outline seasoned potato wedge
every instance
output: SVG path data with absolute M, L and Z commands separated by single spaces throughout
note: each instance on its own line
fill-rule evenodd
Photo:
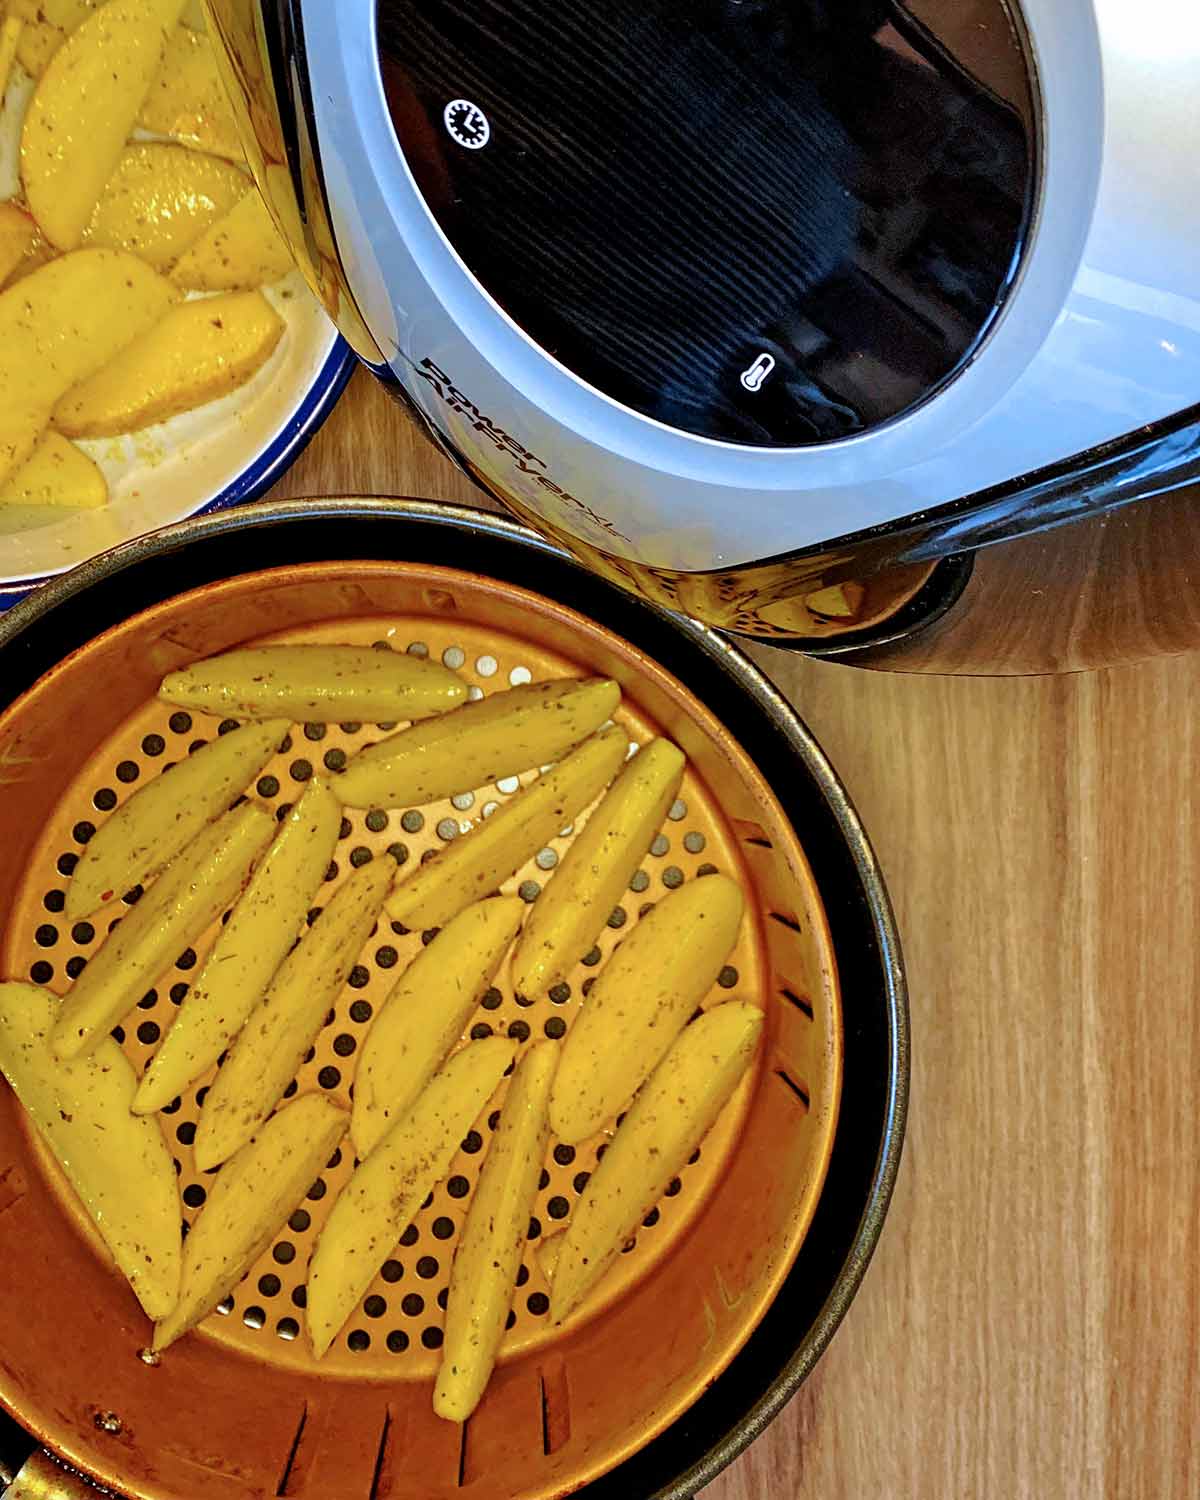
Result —
M 47 23 L 25 21 L 22 25 L 17 44 L 17 59 L 26 72 L 35 79 L 40 78 L 65 39 L 65 33 Z
M 205 1317 L 242 1279 L 307 1192 L 343 1136 L 349 1119 L 345 1112 L 320 1095 L 305 1095 L 276 1114 L 221 1172 L 209 1189 L 209 1196 L 184 1245 L 180 1294 L 174 1311 L 155 1328 L 153 1348 L 164 1349 Z
M 198 150 L 241 162 L 242 152 L 234 118 L 218 74 L 210 40 L 205 32 L 180 24 L 170 35 L 161 65 L 146 96 L 137 123 L 141 128 Z
M 51 431 L 42 436 L 29 459 L 5 480 L 0 482 L 0 505 L 16 504 L 85 509 L 102 507 L 108 500 L 107 484 L 102 472 L 90 457 L 60 435 Z
M 49 414 L 47 408 L 15 398 L 9 406 L 0 406 L 0 482 L 4 482 L 14 471 L 18 470 L 30 460 L 43 433 Z M 0 384 L 3 384 L 3 375 L 0 369 Z
M 55 427 L 74 438 L 111 436 L 136 431 L 239 389 L 261 368 L 282 338 L 286 325 L 260 292 L 248 292 L 180 303 L 171 308 L 163 319 L 89 379 L 79 384 L 58 402 L 52 415 Z
M 323 881 L 338 841 L 341 817 L 339 803 L 321 783 L 313 781 L 286 817 L 275 839 L 234 908 L 159 1049 L 143 1076 L 133 1107 L 140 1114 L 162 1109 L 219 1058 L 261 999 L 275 973 L 302 932 L 308 912 Z
M 7 281 L 9 277 L 18 267 L 32 248 L 37 237 L 37 227 L 33 218 L 13 202 L 0 203 L 0 285 Z
M 174 1165 L 157 1122 L 134 1117 L 128 1110 L 137 1084 L 133 1068 L 115 1042 L 105 1039 L 90 1058 L 61 1063 L 52 1056 L 48 1038 L 61 1008 L 57 997 L 28 983 L 0 983 L 0 1069 L 61 1167 L 149 1317 L 163 1318 L 175 1307 L 180 1283 L 180 1205 Z
M 22 67 L 34 78 L 39 78 L 70 32 L 74 31 L 91 14 L 99 0 L 9 0 L 8 11 L 10 17 L 23 22 L 17 49 L 17 57 Z
M 51 1040 L 56 1057 L 69 1058 L 94 1052 L 109 1031 L 144 994 L 167 967 L 220 916 L 234 900 L 255 861 L 269 842 L 275 826 L 271 814 L 259 804 L 248 802 L 228 812 L 208 827 L 175 859 L 94 954 L 64 1002 Z
M 447 667 L 406 654 L 355 646 L 313 644 L 268 646 L 231 651 L 199 662 L 168 675 L 158 689 L 162 700 L 201 712 L 254 719 L 282 715 L 301 722 L 373 722 L 423 718 L 454 707 L 466 700 L 467 685 Z
M 596 678 L 523 685 L 485 698 L 432 721 L 410 727 L 358 753 L 332 785 L 344 805 L 366 808 L 416 807 L 556 760 L 610 718 L 620 702 L 620 689 L 614 681 Z
M 397 885 L 387 903 L 391 917 L 407 926 L 440 927 L 474 900 L 493 892 L 594 800 L 617 772 L 627 753 L 628 739 L 624 730 L 615 726 L 588 740 L 549 771 L 521 791 L 468 834 L 451 842 Z
M 295 263 L 290 251 L 280 236 L 260 193 L 252 186 L 220 221 L 211 227 L 181 259 L 171 275 L 179 286 L 189 291 L 220 291 L 254 287 L 274 282 L 294 269 Z
M 464 1136 L 492 1095 L 517 1051 L 515 1043 L 496 1036 L 472 1043 L 451 1058 L 418 1098 L 411 1111 L 390 1130 L 366 1161 L 360 1164 L 336 1201 L 318 1239 L 309 1268 L 307 1310 L 310 1337 L 317 1357 L 323 1356 L 429 1192 L 444 1178 Z
M 639 1093 L 577 1204 L 563 1239 L 552 1281 L 551 1316 L 556 1322 L 565 1318 L 594 1286 L 707 1133 L 753 1059 L 764 1020 L 761 1011 L 748 1003 L 730 1002 L 713 1009 L 686 1027 Z
M 24 24 L 20 17 L 8 15 L 0 23 L 0 101 L 3 100 L 17 55 L 19 43 Z
M 403 1116 L 453 1048 L 493 978 L 520 925 L 525 905 L 518 897 L 501 897 L 474 903 L 447 924 L 410 964 L 386 999 L 364 1043 L 357 1068 L 351 1130 L 358 1157 L 365 1158 L 395 1121 Z
M 86 916 L 105 902 L 149 880 L 191 842 L 206 825 L 231 806 L 276 752 L 288 729 L 288 720 L 280 719 L 244 726 L 215 739 L 134 792 L 97 830 L 80 858 L 67 889 L 65 912 L 70 921 Z
M 434 1413 L 448 1421 L 465 1422 L 476 1408 L 490 1378 L 510 1311 L 549 1138 L 547 1106 L 558 1055 L 557 1044 L 547 1040 L 532 1047 L 516 1069 L 475 1190 L 454 1259 L 449 1288 L 442 1359 L 433 1397 Z
M 86 244 L 130 251 L 160 270 L 170 266 L 233 207 L 248 189 L 245 175 L 226 161 L 178 146 L 156 143 L 140 143 L 125 148 L 82 236 Z
M 165 314 L 174 294 L 170 285 L 136 257 L 122 252 L 98 249 L 79 251 L 48 263 L 0 293 L 0 480 L 29 457 L 56 401 L 73 386 L 92 375 Z
M 622 897 L 677 794 L 685 766 L 683 754 L 666 739 L 654 739 L 628 762 L 581 832 L 570 845 L 533 908 L 514 955 L 512 975 L 515 991 L 534 999 L 565 978 L 571 967 L 589 950 Z
M 567 1036 L 551 1103 L 551 1125 L 562 1142 L 573 1145 L 591 1136 L 622 1109 L 663 1056 L 715 982 L 736 941 L 745 903 L 737 882 L 718 874 L 695 880 L 667 893 L 637 925 L 606 963 Z
M 391 857 L 381 857 L 355 871 L 336 891 L 326 908 L 281 966 L 267 992 L 245 1022 L 205 1100 L 194 1140 L 195 1161 L 202 1171 L 219 1165 L 233 1155 L 254 1133 L 281 1098 L 319 1032 L 377 918 L 395 869 Z
M 66 38 L 44 70 L 25 118 L 21 144 L 21 167 L 27 204 L 48 239 L 61 249 L 75 248 L 117 163 L 164 55 L 168 38 L 178 20 L 184 0 L 110 0 L 93 13 Z

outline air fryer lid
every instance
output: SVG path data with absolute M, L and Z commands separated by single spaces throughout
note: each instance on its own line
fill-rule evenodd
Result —
M 1032 71 L 1004 0 L 979 0 L 969 28 L 936 0 L 905 7 L 882 0 L 611 0 L 604 6 L 507 0 L 379 0 L 379 39 L 384 77 L 398 137 L 429 208 L 473 274 L 527 333 L 576 374 L 620 403 L 690 433 L 759 445 L 790 446 L 862 433 L 912 408 L 948 381 L 982 340 L 1016 272 L 1033 198 Z

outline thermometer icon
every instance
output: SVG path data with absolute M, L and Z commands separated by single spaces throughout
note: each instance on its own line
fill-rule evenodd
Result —
M 747 392 L 757 393 L 775 368 L 776 362 L 773 356 L 763 351 L 755 359 L 740 375 L 740 383 Z

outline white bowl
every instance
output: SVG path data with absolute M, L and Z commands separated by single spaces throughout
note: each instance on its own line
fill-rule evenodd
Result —
M 73 511 L 52 507 L 0 507 L 0 609 L 7 607 L 39 583 L 133 537 L 200 513 L 252 500 L 262 494 L 294 460 L 325 419 L 353 370 L 355 359 L 299 275 L 295 272 L 264 291 L 286 322 L 286 334 L 269 360 L 250 382 L 232 394 L 130 436 L 79 443 L 104 470 L 112 498 L 102 509 Z M 16 67 L 0 108 L 0 201 L 15 194 L 18 188 L 18 128 L 34 84 Z

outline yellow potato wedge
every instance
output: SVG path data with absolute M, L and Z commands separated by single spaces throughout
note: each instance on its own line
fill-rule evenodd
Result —
M 0 103 L 3 100 L 17 55 L 21 35 L 24 23 L 20 17 L 8 14 L 0 24 Z
M 744 909 L 742 890 L 732 879 L 720 874 L 694 880 L 668 893 L 637 925 L 605 965 L 567 1036 L 551 1104 L 551 1125 L 561 1141 L 573 1145 L 593 1135 L 621 1110 L 658 1063 L 715 982 L 736 940 Z
M 252 866 L 271 838 L 275 820 L 261 805 L 248 802 L 228 812 L 208 827 L 169 865 L 143 898 L 127 913 L 88 964 L 64 1002 L 52 1037 L 55 1056 L 70 1058 L 93 1053 L 112 1027 L 131 1009 L 169 965 L 220 916 L 236 897 Z
M 204 152 L 241 162 L 242 151 L 235 121 L 217 71 L 212 44 L 205 32 L 181 23 L 170 35 L 161 65 L 148 91 L 137 122 L 141 128 Z
M 110 0 L 93 13 L 67 37 L 46 66 L 25 117 L 21 143 L 21 167 L 27 204 L 48 239 L 61 250 L 77 247 L 96 204 L 117 163 L 165 53 L 167 41 L 178 20 L 185 0 Z
M 67 888 L 65 911 L 69 921 L 79 920 L 105 903 L 148 881 L 178 855 L 210 822 L 229 808 L 273 756 L 289 729 L 288 720 L 280 719 L 244 726 L 218 737 L 134 792 L 98 829 L 83 851 Z
M 140 1084 L 133 1107 L 138 1114 L 161 1110 L 219 1058 L 263 997 L 271 981 L 305 927 L 305 919 L 323 881 L 338 841 L 341 817 L 339 803 L 321 783 L 313 781 L 284 820 L 278 834 L 237 903 Z
M 362 1047 L 356 1075 L 351 1131 L 357 1156 L 365 1159 L 394 1122 L 404 1116 L 460 1038 L 519 928 L 526 904 L 516 897 L 500 897 L 475 903 L 453 919 L 410 964 L 387 997 Z
M 616 773 L 627 753 L 628 739 L 624 730 L 615 726 L 590 739 L 530 785 L 523 789 L 469 833 L 449 844 L 397 885 L 387 903 L 390 916 L 410 927 L 440 927 L 470 903 L 494 891 L 598 796 Z
M 678 748 L 665 739 L 654 739 L 627 763 L 577 838 L 572 842 L 534 906 L 513 957 L 512 978 L 516 992 L 534 999 L 565 978 L 575 963 L 589 950 L 624 893 L 677 794 L 686 762 Z
M 197 663 L 166 676 L 158 692 L 161 700 L 200 712 L 250 718 L 284 715 L 299 722 L 373 722 L 423 718 L 453 708 L 466 699 L 466 683 L 441 664 L 396 652 L 341 645 L 278 645 L 232 651 Z
M 446 1420 L 463 1423 L 472 1415 L 490 1379 L 510 1311 L 549 1138 L 547 1106 L 558 1057 L 558 1045 L 547 1040 L 532 1047 L 516 1069 L 472 1199 L 454 1259 L 449 1286 L 443 1353 L 433 1399 L 434 1413 Z
M 218 223 L 248 189 L 245 174 L 226 161 L 178 146 L 156 143 L 140 143 L 125 148 L 83 234 L 85 244 L 130 251 L 158 269 L 166 269 L 190 248 L 212 225 Z
M 587 1185 L 565 1232 L 552 1283 L 551 1318 L 561 1323 L 593 1287 L 709 1131 L 753 1059 L 763 1024 L 762 1012 L 748 1003 L 730 1002 L 715 1008 L 686 1027 L 639 1093 Z
M 362 808 L 414 807 L 555 761 L 611 717 L 620 702 L 620 686 L 607 679 L 582 679 L 523 685 L 468 704 L 435 720 L 410 727 L 356 754 L 332 786 L 344 805 Z
M 65 39 L 65 33 L 46 23 L 26 23 L 22 27 L 18 43 L 17 58 L 21 65 L 30 76 L 36 79 L 40 78 Z
M 410 1112 L 391 1129 L 365 1162 L 359 1165 L 335 1203 L 318 1239 L 309 1268 L 307 1310 L 309 1331 L 316 1357 L 322 1357 L 430 1191 L 445 1177 L 460 1143 L 498 1086 L 517 1049 L 514 1042 L 496 1036 L 469 1044 L 448 1061 L 420 1096 Z
M 31 984 L 0 983 L 0 1069 L 58 1162 L 149 1318 L 163 1318 L 175 1307 L 180 1283 L 180 1203 L 174 1165 L 157 1122 L 135 1118 L 128 1109 L 137 1083 L 133 1068 L 115 1042 L 106 1039 L 90 1058 L 67 1062 L 54 1060 L 48 1040 L 61 1006 L 56 996 Z
M 293 256 L 278 232 L 262 197 L 256 188 L 251 188 L 220 222 L 207 231 L 179 262 L 172 274 L 178 286 L 191 291 L 218 291 L 260 286 L 277 281 L 295 268 Z
M 165 314 L 174 294 L 169 283 L 137 258 L 124 252 L 97 249 L 77 252 L 47 263 L 0 293 L 0 481 L 29 458 L 57 400 L 73 386 L 92 375 Z
M 53 413 L 54 426 L 72 438 L 96 438 L 133 432 L 236 391 L 254 376 L 270 356 L 285 332 L 284 322 L 260 293 L 252 292 L 184 302 L 171 307 L 163 319 L 89 379 L 79 384 L 58 402 Z
M 164 1349 L 202 1320 L 237 1286 L 308 1191 L 344 1135 L 348 1122 L 347 1113 L 320 1095 L 304 1095 L 272 1117 L 255 1138 L 247 1143 L 212 1183 L 207 1200 L 184 1245 L 180 1294 L 174 1311 L 155 1328 L 153 1348 Z
M 23 22 L 17 47 L 17 59 L 30 77 L 39 78 L 68 35 L 90 15 L 98 0 L 9 0 L 8 11 L 10 17 Z
M 195 1161 L 200 1170 L 207 1170 L 227 1160 L 251 1137 L 279 1101 L 316 1038 L 359 953 L 373 929 L 395 867 L 390 857 L 381 857 L 355 871 L 336 891 L 325 909 L 279 969 L 265 995 L 247 1019 L 206 1097 L 194 1140 Z
M 9 277 L 20 265 L 35 243 L 38 233 L 36 224 L 32 217 L 12 201 L 0 203 L 0 285 L 7 281 Z
M 0 481 L 0 505 L 31 505 L 81 509 L 101 508 L 108 500 L 108 487 L 103 473 L 90 457 L 60 435 L 51 431 L 42 436 L 29 459 L 4 481 Z

